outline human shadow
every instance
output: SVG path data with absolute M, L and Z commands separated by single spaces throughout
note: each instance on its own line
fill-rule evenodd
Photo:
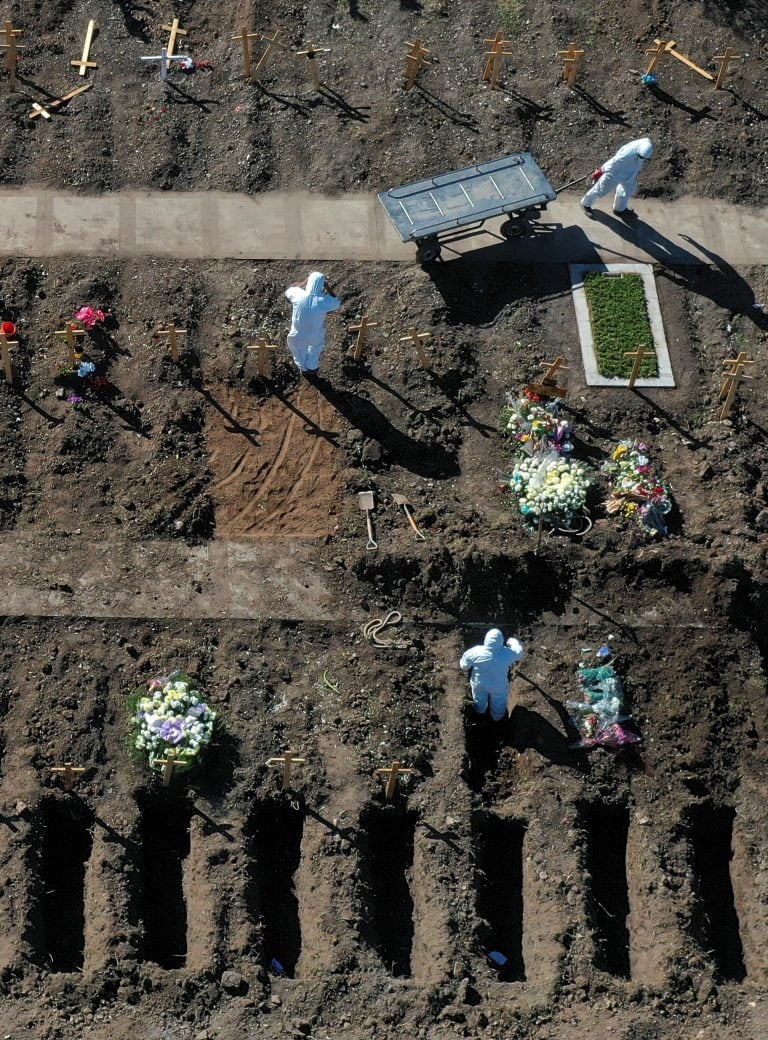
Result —
M 529 749 L 534 750 L 553 765 L 566 766 L 581 772 L 589 772 L 589 763 L 583 752 L 573 748 L 566 733 L 570 734 L 571 740 L 577 740 L 578 736 L 563 706 L 553 698 L 545 694 L 548 701 L 553 708 L 558 704 L 557 710 L 565 729 L 565 733 L 558 729 L 538 712 L 517 704 L 510 715 L 510 743 L 519 753 Z
M 578 84 L 574 84 L 572 89 L 581 97 L 585 100 L 595 113 L 599 115 L 606 122 L 623 126 L 629 126 L 630 124 L 623 111 L 615 111 L 610 109 L 599 101 L 583 87 Z
M 334 388 L 321 377 L 314 380 L 318 391 L 354 428 L 358 429 L 367 437 L 379 443 L 391 462 L 419 475 L 439 479 L 444 479 L 458 475 L 460 471 L 456 455 L 440 445 L 426 443 L 412 438 L 396 428 L 388 418 L 368 399 L 346 390 Z
M 355 106 L 351 104 L 338 92 L 326 84 L 322 84 L 319 92 L 321 96 L 327 100 L 330 104 L 338 109 L 339 119 L 361 122 L 367 122 L 370 118 L 370 106 Z
M 615 235 L 647 252 L 662 268 L 661 274 L 690 293 L 708 298 L 717 306 L 732 314 L 742 314 L 763 330 L 768 329 L 768 316 L 755 306 L 755 292 L 738 271 L 721 256 L 684 233 L 678 236 L 698 250 L 699 256 L 667 237 L 655 227 L 634 214 L 626 221 L 596 210 L 593 215 L 596 221 L 607 226 Z
M 690 116 L 690 121 L 694 124 L 706 119 L 713 121 L 718 121 L 718 117 L 712 114 L 711 106 L 706 105 L 700 109 L 696 109 L 688 105 L 684 102 L 665 91 L 656 84 L 650 84 L 648 88 L 655 98 L 668 106 L 674 107 L 686 113 Z
M 479 133 L 479 126 L 475 117 L 471 114 L 462 112 L 450 103 L 433 92 L 417 81 L 413 88 L 418 90 L 426 102 L 453 124 L 469 130 L 475 133 Z

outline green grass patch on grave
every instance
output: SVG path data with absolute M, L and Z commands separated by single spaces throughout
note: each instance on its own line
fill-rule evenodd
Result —
M 647 309 L 643 280 L 640 274 L 629 273 L 618 276 L 600 272 L 589 272 L 584 279 L 584 287 L 589 307 L 596 359 L 600 375 L 609 378 L 629 378 L 632 368 L 633 359 L 625 356 L 627 352 L 635 351 L 641 343 L 649 351 L 653 350 L 654 342 Z M 654 353 L 643 361 L 640 371 L 640 378 L 652 378 L 658 375 L 657 359 Z

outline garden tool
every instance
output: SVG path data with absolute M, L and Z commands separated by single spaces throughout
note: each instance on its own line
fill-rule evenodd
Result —
M 368 536 L 368 542 L 365 549 L 374 550 L 378 548 L 377 542 L 374 540 L 373 523 L 372 525 L 371 511 L 374 507 L 373 491 L 367 491 L 358 493 L 358 498 L 359 508 L 365 512 Z
M 395 503 L 402 506 L 409 523 L 413 530 L 417 539 L 422 540 L 426 540 L 425 535 L 421 532 L 416 523 L 411 512 L 412 505 L 408 499 L 402 494 L 393 494 L 393 499 Z

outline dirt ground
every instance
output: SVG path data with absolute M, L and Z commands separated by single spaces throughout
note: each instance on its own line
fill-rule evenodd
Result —
M 330 263 L 323 268 L 344 306 L 330 321 L 320 378 L 302 382 L 281 351 L 266 382 L 247 348 L 260 334 L 282 345 L 288 324 L 284 288 L 307 274 L 290 264 L 15 258 L 3 261 L 0 304 L 19 327 L 14 386 L 0 382 L 0 543 L 32 602 L 57 603 L 3 618 L 0 633 L 0 1019 L 3 1036 L 53 1040 L 239 1040 L 244 1037 L 455 1037 L 624 1040 L 760 1040 L 768 1034 L 768 814 L 765 809 L 768 495 L 764 380 L 745 386 L 731 423 L 716 423 L 722 359 L 744 349 L 766 371 L 768 319 L 751 303 L 768 300 L 766 269 L 655 267 L 676 389 L 638 392 L 584 386 L 567 270 L 463 259 L 428 266 Z M 318 3 L 311 7 L 253 2 L 246 11 L 204 0 L 164 11 L 152 4 L 22 1 L 9 12 L 25 31 L 20 94 L 2 97 L 10 133 L 1 144 L 5 183 L 82 189 L 369 190 L 528 147 L 556 185 L 587 170 L 625 139 L 650 131 L 658 147 L 642 189 L 661 198 L 689 194 L 766 203 L 765 14 L 761 4 L 577 2 L 558 10 L 537 0 Z M 570 363 L 565 411 L 575 426 L 577 456 L 598 465 L 625 436 L 645 439 L 676 501 L 668 540 L 655 541 L 605 511 L 603 483 L 589 504 L 595 526 L 582 538 L 546 535 L 539 553 L 499 481 L 512 465 L 496 424 L 501 405 L 558 352 Z M 127 756 L 126 696 L 173 666 L 195 674 L 226 722 L 205 770 L 166 791 Z M 151 563 L 175 551 L 194 562 L 217 549 L 261 550 L 248 581 L 266 587 L 284 567 L 303 568 L 306 596 L 270 613 L 178 610 L 180 575 Z M 562 704 L 576 693 L 576 667 L 610 636 L 641 745 L 619 753 L 575 751 Z M 508 724 L 471 716 L 457 657 L 493 623 L 521 639 L 529 653 L 513 683 Z M 300 60 L 279 55 L 260 86 L 243 84 L 234 33 L 241 20 L 265 30 L 284 23 L 291 43 L 333 47 L 319 58 L 328 90 L 313 95 Z M 730 44 L 745 57 L 728 90 L 720 93 L 670 58 L 653 92 L 631 71 L 658 34 L 701 62 Z M 49 125 L 25 119 L 31 101 L 65 89 L 88 17 L 98 20 L 94 87 Z M 176 14 L 190 33 L 183 45 L 213 67 L 174 76 L 167 96 L 138 59 L 162 45 L 161 24 Z M 97 382 L 74 375 L 55 331 L 84 303 L 104 308 L 107 322 L 83 343 Z M 490 94 L 477 82 L 483 39 L 504 26 L 514 41 L 504 89 Z M 402 42 L 420 36 L 436 60 L 411 94 L 400 90 Z M 561 88 L 554 53 L 574 38 L 588 50 L 578 92 Z M 361 627 L 392 609 L 403 613 L 391 649 L 374 649 Z M 349 361 L 350 326 L 365 312 L 380 320 L 362 364 Z M 183 598 L 214 603 L 226 580 L 211 566 L 184 586 Z M 267 758 L 290 746 L 306 759 L 286 795 Z M 414 770 L 389 806 L 374 771 L 397 760 Z M 151 331 L 171 320 L 187 330 L 179 366 Z M 431 332 L 429 372 L 400 339 L 414 322 Z M 368 551 L 358 491 L 374 490 L 377 552 Z M 87 770 L 70 795 L 49 769 L 69 758 Z M 93 558 L 108 577 L 95 604 L 82 570 Z M 409 497 L 426 540 L 417 542 L 392 494 Z M 509 958 L 501 971 L 486 956 L 492 949 Z

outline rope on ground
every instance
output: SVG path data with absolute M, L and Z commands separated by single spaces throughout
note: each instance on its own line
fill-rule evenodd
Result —
M 382 640 L 378 635 L 387 627 L 399 624 L 402 620 L 401 612 L 392 609 L 384 618 L 373 618 L 362 627 L 363 636 L 375 649 L 408 649 L 411 643 L 389 640 Z

